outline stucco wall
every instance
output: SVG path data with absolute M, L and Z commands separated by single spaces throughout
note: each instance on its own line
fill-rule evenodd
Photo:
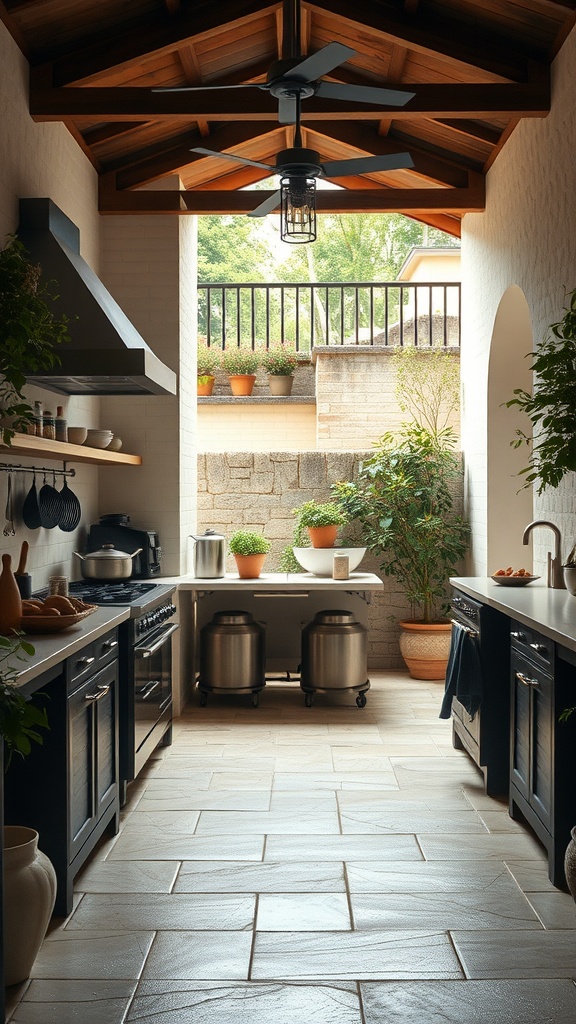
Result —
M 487 565 L 490 531 L 498 529 L 502 519 L 514 514 L 509 501 L 488 519 L 487 419 L 491 400 L 487 392 L 489 353 L 494 324 L 500 300 L 510 285 L 518 285 L 527 300 L 534 339 L 539 340 L 545 333 L 547 325 L 561 318 L 565 292 L 576 286 L 576 234 L 574 227 L 573 197 L 576 189 L 576 162 L 574 158 L 574 139 L 576 135 L 576 33 L 570 34 L 552 68 L 552 107 L 547 119 L 526 119 L 517 127 L 489 173 L 487 183 L 487 211 L 483 214 L 467 214 L 463 223 L 462 250 L 462 373 L 464 390 L 463 439 L 467 470 L 467 494 L 475 537 L 473 572 L 484 573 L 493 567 Z M 576 476 L 570 473 L 559 488 L 535 499 L 534 514 L 552 520 L 563 530 L 563 556 L 575 539 L 574 511 L 576 492 Z M 547 531 L 540 531 L 535 550 L 535 569 L 542 573 L 550 536 Z M 510 367 L 509 391 L 518 386 L 523 365 L 517 360 L 518 377 Z M 514 434 L 511 420 L 510 433 L 501 438 L 504 446 Z M 506 338 L 500 337 L 498 344 L 506 344 Z
M 28 64 L 4 27 L 0 23 L 0 123 L 2 127 L 2 144 L 0 148 L 0 245 L 4 245 L 7 234 L 15 232 L 18 225 L 20 198 L 50 197 L 79 228 L 81 253 L 95 271 L 99 272 L 100 220 L 97 211 L 97 175 L 77 144 L 62 124 L 35 124 L 28 113 Z M 18 535 L 12 539 L 3 538 L 2 549 L 16 559 L 23 539 L 31 543 L 27 569 L 32 573 L 34 586 L 43 586 L 52 572 L 69 572 L 74 548 L 82 550 L 84 542 L 84 523 L 92 522 L 97 510 L 98 468 L 78 465 L 76 478 L 69 483 L 81 501 L 83 516 L 81 527 L 71 533 L 64 533 L 58 529 L 30 531 L 23 527 L 20 514 L 24 497 L 32 482 L 32 475 L 17 474 L 12 482 Z M 30 386 L 26 391 L 29 400 L 42 399 L 45 408 L 55 413 L 57 405 L 62 405 L 70 425 L 99 426 L 99 399 L 76 396 L 62 396 Z M 7 455 L 5 460 L 28 466 L 40 461 Z M 6 495 L 6 474 L 0 476 L 0 506 L 4 507 Z M 40 476 L 37 485 L 43 484 Z

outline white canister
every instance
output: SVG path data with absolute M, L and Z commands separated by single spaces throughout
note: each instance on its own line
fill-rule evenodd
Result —
M 336 552 L 333 557 L 332 578 L 338 580 L 344 580 L 349 578 L 349 556 L 345 554 Z

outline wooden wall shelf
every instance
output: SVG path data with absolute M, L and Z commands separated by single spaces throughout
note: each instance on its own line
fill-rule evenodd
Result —
M 141 456 L 124 453 L 92 448 L 87 446 L 52 440 L 31 435 L 16 433 L 10 446 L 0 445 L 0 456 L 13 455 L 67 462 L 87 463 L 97 465 L 126 465 L 139 466 L 142 462 Z

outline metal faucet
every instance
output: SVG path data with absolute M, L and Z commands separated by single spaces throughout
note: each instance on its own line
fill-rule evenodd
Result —
M 559 528 L 553 523 L 546 521 L 539 520 L 531 522 L 525 529 L 522 540 L 524 546 L 528 544 L 531 531 L 536 527 L 546 527 L 552 530 L 555 536 L 554 555 L 549 551 L 547 563 L 547 587 L 555 589 L 566 589 L 563 577 L 561 553 L 561 534 Z

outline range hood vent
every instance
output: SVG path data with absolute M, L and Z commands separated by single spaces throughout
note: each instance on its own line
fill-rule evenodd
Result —
M 27 380 L 50 390 L 66 394 L 116 395 L 133 394 L 176 395 L 176 374 L 157 358 L 117 303 L 80 254 L 79 230 L 50 199 L 20 199 L 20 222 L 17 233 L 33 261 L 40 264 L 45 278 L 56 282 L 55 291 L 58 296 L 53 307 L 57 316 L 65 314 L 69 319 L 68 329 L 71 340 L 58 347 L 59 364 L 51 370 L 29 375 Z

